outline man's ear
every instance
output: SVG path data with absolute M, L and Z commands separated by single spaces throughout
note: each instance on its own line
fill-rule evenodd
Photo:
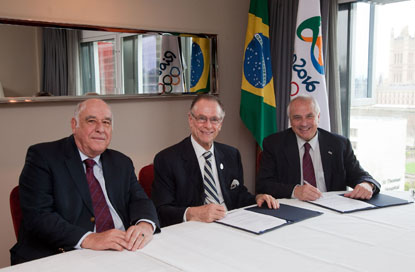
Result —
M 71 126 L 72 132 L 74 135 L 76 127 L 77 123 L 75 118 L 72 118 L 71 121 Z

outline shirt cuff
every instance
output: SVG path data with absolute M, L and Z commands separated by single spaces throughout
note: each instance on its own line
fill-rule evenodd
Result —
M 183 216 L 183 222 L 187 222 L 186 216 L 187 214 L 187 210 L 188 212 L 189 207 L 187 208 L 186 209 Z
M 94 233 L 90 231 L 86 232 L 88 233 L 85 233 L 74 247 L 76 249 L 82 249 L 81 245 L 83 241 L 89 234 Z
M 291 198 L 296 199 L 296 197 L 294 195 L 295 188 L 298 186 L 301 186 L 299 184 L 295 185 L 295 186 L 292 191 Z
M 142 220 L 138 220 L 135 225 L 137 225 L 141 222 L 146 222 L 152 225 L 153 229 L 153 235 L 156 230 L 156 226 L 155 223 L 150 220 L 144 219 L 140 219 Z

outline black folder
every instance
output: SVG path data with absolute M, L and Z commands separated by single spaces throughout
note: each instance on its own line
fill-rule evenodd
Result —
M 280 204 L 279 209 L 270 209 L 266 207 L 262 207 L 254 206 L 256 207 L 246 208 L 245 210 L 275 217 L 285 220 L 286 222 L 285 224 L 279 225 L 268 229 L 264 229 L 259 232 L 255 232 L 244 228 L 239 226 L 231 225 L 221 222 L 215 222 L 222 224 L 246 231 L 256 234 L 260 234 L 294 223 L 323 214 L 322 212 L 315 211 L 297 207 L 284 204 Z
M 379 194 L 374 195 L 371 199 L 367 200 L 357 200 L 357 199 L 354 201 L 361 201 L 374 205 L 373 207 L 368 207 L 360 209 L 355 209 L 343 211 L 335 209 L 335 208 L 311 202 L 308 202 L 324 208 L 325 208 L 341 213 L 350 213 L 359 211 L 376 209 L 380 208 L 409 204 L 414 202 L 403 199 L 379 193 Z M 345 194 L 341 194 L 342 197 Z

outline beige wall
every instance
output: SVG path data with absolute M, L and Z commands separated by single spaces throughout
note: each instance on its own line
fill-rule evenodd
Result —
M 40 69 L 39 48 L 39 41 L 38 28 L 34 27 L 15 26 L 7 25 L 0 25 L 0 81 L 3 87 L 5 96 L 30 96 L 39 91 L 40 87 L 39 76 Z
M 239 116 L 241 69 L 249 0 L 95 0 L 85 1 L 77 0 L 67 1 L 45 0 L 10 0 L 0 2 L 0 17 L 8 18 L 66 22 L 71 23 L 163 30 L 214 33 L 218 34 L 218 42 L 220 97 L 224 102 L 227 113 L 224 126 L 218 140 L 236 147 L 241 151 L 245 173 L 245 180 L 250 190 L 254 189 L 255 141 L 241 122 Z M 9 249 L 15 242 L 10 215 L 8 199 L 10 190 L 18 183 L 18 177 L 23 166 L 25 154 L 28 146 L 35 143 L 61 138 L 70 134 L 69 123 L 75 103 L 68 102 L 51 103 L 0 105 L 0 178 L 1 182 L 0 211 L 2 218 L 0 225 L 0 268 L 9 265 Z M 127 154 L 132 158 L 137 169 L 151 162 L 156 152 L 179 141 L 189 133 L 185 116 L 190 102 L 189 98 L 167 100 L 161 99 L 149 99 L 125 101 L 110 101 L 115 117 L 115 130 L 111 147 Z

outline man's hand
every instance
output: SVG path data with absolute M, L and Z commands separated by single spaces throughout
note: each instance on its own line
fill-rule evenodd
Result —
M 278 200 L 271 196 L 272 195 L 264 194 L 259 194 L 257 195 L 256 196 L 256 201 L 258 206 L 261 207 L 264 202 L 266 202 L 268 207 L 268 208 L 273 209 L 277 209 L 279 208 L 279 204 Z
M 130 226 L 126 232 L 125 239 L 128 244 L 127 249 L 131 251 L 136 251 L 137 249 L 141 249 L 152 240 L 153 236 L 153 231 L 154 233 L 153 227 L 150 223 L 142 221 L 136 225 Z
M 225 215 L 226 214 L 226 210 L 224 206 L 217 204 L 208 204 L 203 206 L 195 207 L 190 207 L 187 209 L 186 216 L 186 220 L 188 221 L 192 221 L 212 222 L 216 220 L 222 219 Z
M 348 193 L 344 194 L 345 197 L 347 197 L 355 199 L 371 199 L 371 198 L 373 194 L 373 187 L 374 185 L 368 182 L 363 182 L 355 186 L 354 190 Z
M 110 249 L 120 251 L 128 247 L 128 243 L 127 243 L 125 238 L 126 234 L 125 232 L 117 229 L 113 229 L 98 233 L 92 233 L 86 236 L 82 242 L 80 247 L 89 249 L 98 250 L 103 250 Z
M 305 185 L 299 185 L 295 187 L 294 192 L 294 196 L 298 199 L 304 201 L 313 201 L 321 197 L 322 195 L 322 193 L 317 188 L 313 186 L 308 184 L 303 184 Z

